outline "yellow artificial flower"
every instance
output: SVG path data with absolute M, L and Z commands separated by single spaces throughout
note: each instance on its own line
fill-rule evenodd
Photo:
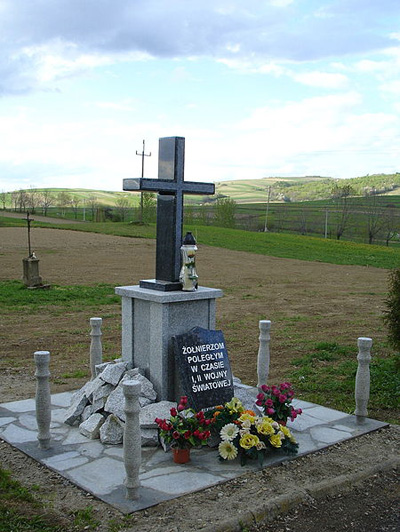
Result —
M 241 438 L 239 442 L 240 446 L 243 448 L 248 450 L 254 446 L 257 446 L 260 441 L 258 437 L 256 435 L 248 434 L 244 434 Z
M 262 422 L 266 422 L 271 424 L 275 421 L 270 417 L 268 416 L 264 416 L 261 418 Z
M 240 400 L 235 397 L 233 397 L 232 400 L 225 405 L 226 407 L 230 412 L 231 413 L 242 413 L 244 410 L 243 406 Z
M 281 426 L 281 430 L 284 434 L 286 438 L 288 438 L 291 443 L 296 443 L 296 439 L 293 436 L 290 430 L 285 426 Z
M 280 448 L 282 446 L 282 442 L 280 437 L 279 434 L 275 434 L 270 437 L 269 441 L 272 446 L 276 448 Z
M 258 424 L 256 428 L 258 433 L 264 435 L 272 435 L 274 434 L 274 430 L 271 424 L 272 423 L 265 422 L 261 422 L 263 423 Z
M 224 459 L 228 460 L 232 460 L 236 458 L 238 452 L 236 447 L 229 441 L 223 441 L 219 444 L 218 448 L 220 456 Z
M 254 415 L 252 415 L 246 412 L 243 412 L 239 418 L 239 422 L 243 423 L 245 421 L 249 421 L 251 424 L 255 422 L 256 418 L 256 416 Z

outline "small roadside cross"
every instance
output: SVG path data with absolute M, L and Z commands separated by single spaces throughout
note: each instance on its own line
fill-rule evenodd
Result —
M 158 179 L 134 178 L 123 180 L 123 191 L 143 191 L 158 192 L 157 201 L 157 228 L 156 251 L 156 276 L 155 280 L 140 281 L 140 287 L 163 291 L 180 290 L 179 275 L 181 265 L 180 248 L 182 244 L 183 220 L 183 202 L 185 193 L 190 194 L 210 195 L 215 193 L 215 184 L 184 181 L 184 161 L 185 141 L 184 137 L 169 137 L 159 139 Z
M 31 245 L 30 233 L 31 231 L 31 222 L 35 221 L 31 218 L 30 219 L 30 215 L 29 211 L 28 211 L 25 219 L 27 223 L 28 235 L 28 251 L 29 255 L 27 256 L 31 257 L 32 256 Z

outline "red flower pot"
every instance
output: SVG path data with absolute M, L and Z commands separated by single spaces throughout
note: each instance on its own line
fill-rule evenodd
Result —
M 183 448 L 185 449 L 177 448 L 172 448 L 173 457 L 173 461 L 178 464 L 182 464 L 186 463 L 190 461 L 190 448 Z

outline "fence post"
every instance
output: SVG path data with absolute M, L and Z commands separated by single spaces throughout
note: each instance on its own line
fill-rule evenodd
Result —
M 50 445 L 51 401 L 49 379 L 50 375 L 49 368 L 50 355 L 49 351 L 36 351 L 34 354 L 34 358 L 36 366 L 35 376 L 37 380 L 36 391 L 36 416 L 38 428 L 38 435 L 39 447 L 45 450 L 49 449 Z
M 372 338 L 360 337 L 358 340 L 358 345 L 359 351 L 357 357 L 358 363 L 358 367 L 356 375 L 355 388 L 355 396 L 356 406 L 355 415 L 361 417 L 366 417 L 368 414 L 367 408 L 370 391 L 370 371 L 369 366 L 371 359 L 370 351 L 372 346 Z
M 271 321 L 267 320 L 260 320 L 259 323 L 260 334 L 259 337 L 259 346 L 257 364 L 258 383 L 257 385 L 260 389 L 262 385 L 266 385 L 269 376 L 270 354 L 269 346 L 270 340 L 270 335 Z
M 139 498 L 139 490 L 140 484 L 139 477 L 139 473 L 141 462 L 141 436 L 139 416 L 140 409 L 139 398 L 141 387 L 140 382 L 135 380 L 128 380 L 123 383 L 123 391 L 125 399 L 125 409 L 126 419 L 124 433 L 123 443 L 124 461 L 126 473 L 126 478 L 125 482 L 126 490 L 126 499 L 135 500 Z
M 93 380 L 96 376 L 95 366 L 102 363 L 102 345 L 101 341 L 102 331 L 101 333 L 102 318 L 94 317 L 90 319 L 91 333 L 90 357 L 90 361 L 91 379 Z

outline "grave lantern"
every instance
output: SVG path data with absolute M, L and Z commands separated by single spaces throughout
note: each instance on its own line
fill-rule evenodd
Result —
M 195 260 L 195 255 L 197 250 L 196 241 L 191 232 L 187 232 L 183 241 L 183 245 L 181 247 L 182 263 L 182 267 L 180 273 L 179 279 L 182 285 L 182 290 L 191 292 L 196 290 L 198 285 L 198 276 L 196 271 Z

